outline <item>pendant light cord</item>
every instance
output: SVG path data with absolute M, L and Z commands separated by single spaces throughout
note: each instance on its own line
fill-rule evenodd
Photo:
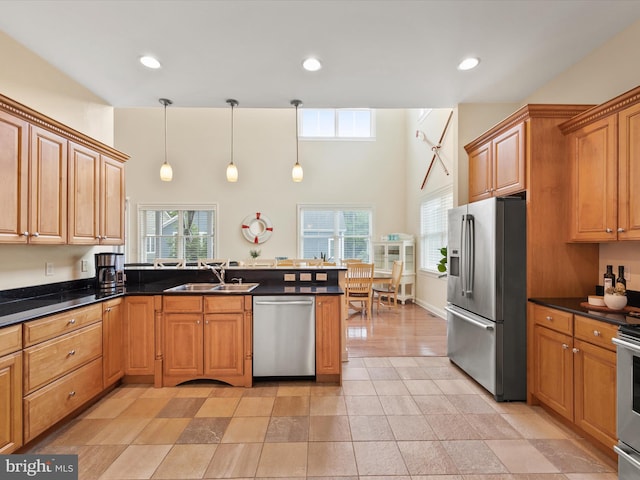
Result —
M 164 106 L 164 155 L 165 159 L 164 157 L 165 165 L 167 162 L 168 153 L 167 146 L 167 104 L 165 101 Z

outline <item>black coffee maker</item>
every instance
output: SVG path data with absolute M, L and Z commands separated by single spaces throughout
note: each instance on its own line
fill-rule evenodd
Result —
M 96 253 L 95 256 L 96 278 L 97 288 L 101 290 L 112 290 L 124 286 L 124 274 L 123 253 Z

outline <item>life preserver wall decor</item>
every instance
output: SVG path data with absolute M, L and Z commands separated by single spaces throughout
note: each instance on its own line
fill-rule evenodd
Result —
M 247 216 L 243 221 L 241 229 L 243 234 L 248 241 L 255 244 L 260 244 L 266 242 L 270 237 L 272 233 L 273 227 L 269 218 L 263 215 L 259 211 L 254 215 Z

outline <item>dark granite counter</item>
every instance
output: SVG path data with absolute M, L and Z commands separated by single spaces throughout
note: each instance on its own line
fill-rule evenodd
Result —
M 242 279 L 242 283 L 260 283 L 257 288 L 248 293 L 238 292 L 164 292 L 164 290 L 186 283 L 199 282 L 218 282 L 212 272 L 206 269 L 151 269 L 143 267 L 141 268 L 126 269 L 127 281 L 126 287 L 118 290 L 102 291 L 95 289 L 95 279 L 71 281 L 39 286 L 0 291 L 0 327 L 16 324 L 114 298 L 129 295 L 244 295 L 260 296 L 271 295 L 340 295 L 344 293 L 338 285 L 338 272 L 346 269 L 343 267 L 279 268 L 244 268 L 232 267 L 227 270 L 227 282 Z M 285 274 L 292 276 L 293 280 L 285 281 Z
M 587 298 L 582 297 L 578 298 L 529 298 L 530 302 L 571 313 L 580 315 L 616 325 L 629 325 L 625 311 L 617 312 L 607 312 L 589 308 L 581 305 L 582 302 L 587 302 Z

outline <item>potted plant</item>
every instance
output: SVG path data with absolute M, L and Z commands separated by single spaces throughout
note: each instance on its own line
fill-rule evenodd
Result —
M 447 246 L 440 248 L 440 252 L 443 257 L 439 262 L 437 266 L 438 271 L 444 274 L 447 270 Z
M 626 290 L 625 286 L 621 283 L 617 283 L 615 287 L 608 287 L 605 289 L 604 300 L 605 304 L 609 309 L 616 310 L 620 310 L 624 308 L 627 303 Z

